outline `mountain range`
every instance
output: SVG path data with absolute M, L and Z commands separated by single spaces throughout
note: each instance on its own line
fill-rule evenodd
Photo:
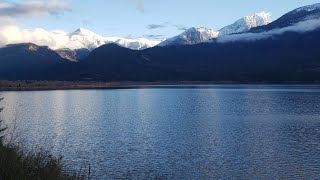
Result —
M 249 30 L 254 27 L 265 25 L 271 22 L 270 14 L 262 12 L 242 18 L 230 25 L 225 27 L 218 31 L 206 28 L 196 28 L 194 27 L 187 30 L 181 34 L 175 37 L 167 39 L 161 42 L 159 41 L 154 41 L 142 38 L 135 39 L 131 39 L 118 37 L 104 37 L 88 30 L 80 28 L 73 32 L 68 34 L 68 40 L 66 44 L 61 45 L 61 47 L 56 50 L 62 57 L 72 61 L 80 61 L 87 57 L 88 54 L 94 49 L 103 45 L 111 43 L 115 43 L 123 47 L 135 50 L 142 50 L 156 46 L 183 45 L 189 45 L 202 43 L 222 35 L 224 35 L 248 31 Z
M 74 32 L 69 34 L 69 39 L 68 43 L 64 45 L 64 48 L 68 48 L 74 50 L 78 49 L 82 49 L 84 48 L 90 50 L 90 51 L 105 44 L 112 43 L 116 43 L 121 46 L 132 49 L 137 50 L 141 50 L 152 47 L 158 44 L 160 42 L 141 38 L 137 39 L 130 39 L 119 37 L 104 37 L 82 28 L 80 28 Z
M 0 49 L 0 79 L 75 80 L 114 81 L 221 81 L 244 82 L 298 82 L 311 83 L 320 82 L 320 3 L 296 9 L 287 13 L 275 21 L 271 21 L 269 13 L 258 13 L 240 19 L 234 23 L 217 31 L 206 28 L 191 28 L 176 37 L 170 38 L 158 44 L 148 42 L 143 45 L 142 41 L 130 41 L 119 38 L 105 38 L 83 29 L 78 30 L 70 34 L 70 42 L 64 48 L 53 50 L 44 46 L 39 46 L 29 43 L 8 45 Z
M 238 20 L 232 24 L 225 27 L 217 31 L 211 29 L 205 28 L 191 28 L 179 35 L 168 39 L 160 43 L 159 46 L 182 45 L 191 45 L 206 42 L 213 39 L 218 37 L 237 33 L 241 33 L 246 32 L 253 28 L 266 25 L 272 22 L 271 18 L 269 13 L 262 12 L 260 13 L 256 13 L 252 15 L 244 17 Z

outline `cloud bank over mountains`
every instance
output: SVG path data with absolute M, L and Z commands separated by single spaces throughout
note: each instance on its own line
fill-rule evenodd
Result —
M 63 31 L 55 30 L 57 31 L 47 31 L 41 28 L 31 29 L 23 29 L 17 26 L 13 25 L 9 25 L 0 28 L 0 46 L 3 46 L 8 44 L 23 43 L 31 42 L 38 45 L 43 45 L 48 46 L 54 49 L 56 49 L 62 46 L 67 43 L 69 39 L 68 37 L 68 33 L 67 33 Z
M 66 44 L 70 41 L 69 33 L 61 30 L 47 31 L 41 28 L 31 29 L 24 29 L 19 27 L 15 25 L 6 25 L 1 27 L 0 28 L 0 46 L 11 44 L 31 42 L 38 45 L 48 46 L 53 49 L 64 48 Z M 217 37 L 217 42 L 222 43 L 240 41 L 253 41 L 271 38 L 274 36 L 280 35 L 286 32 L 296 32 L 300 33 L 305 32 L 312 31 L 320 27 L 320 19 L 313 19 L 309 20 L 306 20 L 284 28 L 281 28 L 259 33 L 248 33 L 234 34 Z M 157 35 L 157 38 L 163 39 L 163 35 Z M 150 38 L 156 39 L 151 35 L 145 37 Z
M 23 18 L 50 16 L 60 16 L 61 14 L 71 12 L 72 8 L 68 4 L 61 0 L 35 1 L 30 1 L 19 3 L 15 3 L 4 0 L 0 1 L 0 46 L 19 43 L 32 43 L 43 46 L 48 46 L 53 49 L 67 48 L 76 41 L 78 47 L 82 47 L 83 42 L 89 41 L 99 45 L 94 46 L 102 45 L 106 42 L 115 42 L 125 46 L 134 46 L 136 50 L 154 46 L 165 38 L 163 34 L 147 34 L 142 37 L 155 40 L 153 41 L 141 38 L 142 39 L 131 39 L 111 37 L 103 37 L 90 32 L 85 36 L 81 37 L 81 41 L 72 37 L 72 33 L 66 32 L 62 30 L 58 30 L 48 31 L 42 28 L 28 29 L 20 27 L 17 23 L 17 20 Z M 251 16 L 247 16 L 220 30 L 219 36 L 215 35 L 217 38 L 212 41 L 221 43 L 239 41 L 253 41 L 265 39 L 280 35 L 286 32 L 296 32 L 300 33 L 305 32 L 312 31 L 320 27 L 320 18 L 310 18 L 283 28 L 272 29 L 272 30 L 255 33 L 248 31 L 251 27 L 254 27 L 267 24 L 271 22 L 269 13 L 262 12 Z M 187 30 L 187 27 L 179 25 L 172 24 L 168 22 L 157 24 L 150 24 L 145 27 L 149 30 L 154 30 L 171 27 L 181 30 Z M 143 0 L 130 0 L 136 5 L 136 9 L 142 12 L 145 12 Z M 303 7 L 302 10 L 313 10 L 319 8 L 319 4 L 311 6 Z M 213 40 L 210 37 L 209 42 Z

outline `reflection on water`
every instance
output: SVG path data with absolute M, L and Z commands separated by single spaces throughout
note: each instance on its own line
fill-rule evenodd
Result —
M 280 178 L 292 179 L 305 178 L 320 178 L 320 88 L 312 86 L 297 86 L 293 87 L 275 86 L 204 86 L 200 88 L 188 87 L 170 87 L 135 89 L 107 90 L 41 91 L 27 92 L 3 92 L 5 110 L 1 116 L 12 126 L 14 119 L 17 126 L 15 132 L 18 136 L 17 142 L 22 142 L 26 148 L 41 148 L 55 153 L 64 155 L 66 163 L 71 167 L 77 168 L 85 162 L 91 164 L 94 178 L 133 178 L 137 179 L 148 178 L 177 179 L 222 179 L 239 178 L 250 179 L 265 178 L 269 179 Z

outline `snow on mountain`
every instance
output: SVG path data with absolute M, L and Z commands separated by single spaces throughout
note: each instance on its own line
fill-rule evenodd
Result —
M 155 41 L 142 38 L 133 39 L 129 39 L 120 37 L 106 37 L 107 43 L 115 43 L 121 46 L 131 49 L 137 50 L 141 50 L 153 47 L 159 44 L 161 42 L 159 41 Z
M 189 45 L 201 43 L 217 37 L 219 33 L 219 32 L 209 29 L 201 27 L 202 28 L 194 28 L 194 27 L 187 30 L 181 34 L 172 38 L 170 38 L 166 40 L 159 44 L 159 46 L 178 45 Z
M 75 62 L 77 61 L 76 52 L 75 50 L 67 49 L 59 49 L 54 52 L 56 52 L 60 55 L 59 56 L 70 61 Z
M 311 5 L 298 8 L 285 14 L 276 20 L 266 25 L 251 29 L 250 31 L 245 32 L 236 34 L 232 34 L 218 37 L 215 42 L 219 42 L 222 43 L 226 42 L 247 41 L 254 41 L 277 37 L 286 33 L 306 33 L 314 31 L 320 31 L 320 3 L 317 4 Z
M 287 13 L 279 18 L 276 22 L 276 26 L 282 27 L 290 25 L 304 21 L 314 19 L 319 19 L 320 17 L 320 3 L 318 3 L 316 4 L 310 5 L 298 8 L 294 10 Z
M 65 47 L 64 48 L 74 49 L 78 49 L 85 48 L 91 50 L 100 46 L 104 45 L 106 42 L 105 38 L 90 31 L 80 28 L 74 32 L 69 34 L 69 40 L 67 44 L 63 46 Z
M 67 44 L 65 44 L 63 48 L 76 49 L 81 49 L 85 48 L 91 50 L 92 50 L 105 44 L 110 43 L 116 43 L 121 46 L 132 49 L 136 50 L 140 50 L 152 47 L 158 44 L 160 42 L 141 38 L 137 39 L 130 39 L 118 37 L 104 37 L 94 33 L 88 30 L 80 28 L 74 32 L 69 34 L 69 40 Z
M 231 34 L 238 33 L 242 33 L 247 31 L 251 29 L 252 28 L 264 25 L 266 25 L 272 22 L 271 18 L 269 13 L 262 12 L 260 13 L 256 13 L 252 15 L 244 17 L 245 18 L 240 19 L 234 23 L 225 27 L 218 31 L 210 30 L 212 29 L 202 28 L 191 28 L 187 30 L 181 34 L 172 38 L 170 38 L 159 44 L 159 46 L 180 45 L 189 45 L 201 43 L 206 42 L 218 37 Z
M 320 9 L 320 3 L 318 3 L 316 4 L 310 5 L 298 8 L 293 11 L 299 12 L 297 11 L 308 11 L 309 12 Z
M 238 20 L 232 24 L 225 27 L 220 30 L 219 31 L 219 36 L 227 35 L 232 34 L 245 32 L 255 27 L 266 25 L 272 22 L 270 13 L 260 12 L 262 13 L 256 13 L 252 15 L 246 16 L 245 17 Z

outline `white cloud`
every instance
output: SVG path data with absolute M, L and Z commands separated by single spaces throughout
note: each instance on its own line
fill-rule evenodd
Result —
M 59 48 L 65 44 L 69 41 L 69 37 L 67 33 L 63 31 L 47 31 L 41 28 L 31 29 L 22 29 L 17 26 L 13 25 L 9 25 L 0 28 L 0 46 L 3 46 L 8 44 L 23 43 L 28 43 L 30 42 L 39 45 L 43 45 L 48 46 L 54 49 L 55 49 Z

